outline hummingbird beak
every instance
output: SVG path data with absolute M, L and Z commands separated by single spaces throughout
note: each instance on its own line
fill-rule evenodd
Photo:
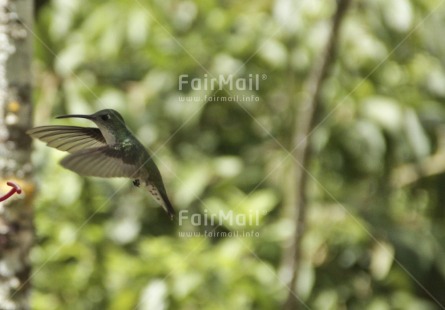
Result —
M 85 115 L 74 114 L 70 115 L 63 115 L 55 117 L 58 119 L 67 118 L 84 118 L 90 120 L 94 120 L 94 117 L 90 115 Z

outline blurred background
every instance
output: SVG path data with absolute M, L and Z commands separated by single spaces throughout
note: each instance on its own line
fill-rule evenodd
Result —
M 241 214 L 258 213 L 258 224 L 191 225 L 190 221 L 172 221 L 145 190 L 134 188 L 129 180 L 86 178 L 59 167 L 58 162 L 65 154 L 36 142 L 33 156 L 40 193 L 36 203 L 36 243 L 31 256 L 34 267 L 32 309 L 279 309 L 287 298 L 289 270 L 283 269 L 284 250 L 292 238 L 295 223 L 289 217 L 295 207 L 294 169 L 296 165 L 289 153 L 294 147 L 292 138 L 298 104 L 305 95 L 304 82 L 326 43 L 335 1 L 314 0 L 200 1 L 163 0 L 107 1 L 89 0 L 37 1 L 35 32 L 35 125 L 58 124 L 93 126 L 85 120 L 54 120 L 54 116 L 71 113 L 91 113 L 104 108 L 117 109 L 129 127 L 154 156 L 176 211 L 186 210 L 190 214 L 216 214 L 221 211 Z M 334 65 L 322 88 L 320 124 L 311 136 L 313 161 L 306 169 L 310 172 L 306 231 L 302 241 L 303 254 L 298 288 L 307 309 L 444 309 L 445 265 L 445 81 L 444 0 L 353 0 L 341 29 Z M 207 76 L 261 77 L 259 89 L 236 91 L 195 90 L 189 85 L 179 90 L 180 75 L 201 79 Z M 205 231 L 232 233 L 227 235 L 205 236 Z M 238 100 L 219 101 L 239 95 Z

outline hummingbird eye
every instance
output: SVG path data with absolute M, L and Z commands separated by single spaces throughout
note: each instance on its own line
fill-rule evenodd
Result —
M 101 119 L 105 121 L 109 120 L 111 118 L 109 114 L 107 114 L 102 116 L 101 115 Z

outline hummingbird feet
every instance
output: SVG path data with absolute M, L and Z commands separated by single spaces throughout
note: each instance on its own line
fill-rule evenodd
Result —
M 140 180 L 139 179 L 135 179 L 134 181 L 133 179 L 133 184 L 135 187 L 139 187 L 140 185 Z

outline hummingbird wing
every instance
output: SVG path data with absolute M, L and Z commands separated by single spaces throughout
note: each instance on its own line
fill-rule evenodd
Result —
M 127 156 L 126 153 L 121 150 L 113 148 L 109 146 L 104 146 L 102 147 L 85 149 L 69 155 L 60 162 L 62 166 L 83 176 L 90 176 L 110 178 L 113 177 L 121 177 L 136 178 L 138 172 L 141 167 Z
M 66 151 L 72 153 L 85 149 L 98 147 L 107 145 L 105 139 L 98 128 L 69 126 L 42 126 L 40 127 L 36 127 L 29 130 L 27 132 L 31 137 L 36 138 L 44 142 L 49 146 L 62 151 Z

